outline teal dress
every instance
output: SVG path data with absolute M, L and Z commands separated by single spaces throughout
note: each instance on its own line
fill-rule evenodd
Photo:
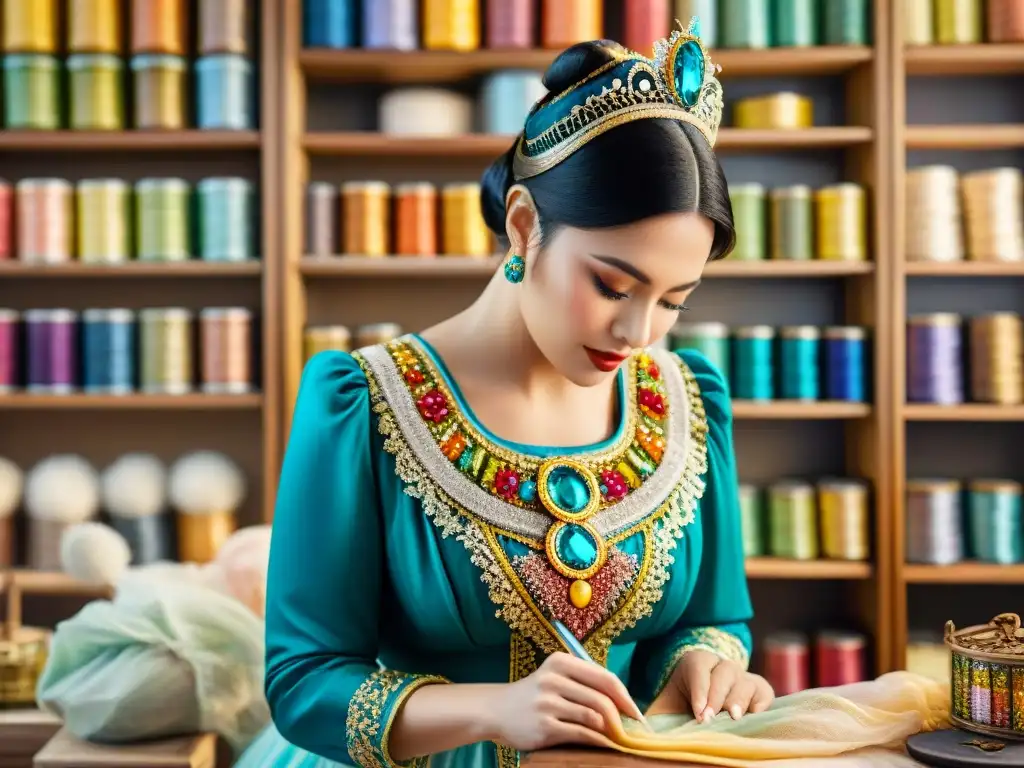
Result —
M 729 395 L 721 375 L 701 353 L 651 350 L 634 355 L 618 374 L 618 429 L 600 444 L 570 448 L 523 445 L 501 440 L 475 418 L 438 354 L 418 336 L 353 353 L 324 352 L 306 365 L 279 487 L 268 578 L 266 692 L 274 722 L 243 754 L 239 766 L 395 766 L 388 752 L 389 727 L 405 698 L 424 685 L 511 681 L 530 675 L 550 652 L 564 650 L 551 626 L 558 619 L 579 638 L 594 659 L 620 675 L 641 707 L 655 698 L 683 653 L 699 647 L 745 664 L 749 658 L 751 609 L 744 569 Z M 508 747 L 482 742 L 429 758 L 439 768 L 512 768 L 520 756 Z

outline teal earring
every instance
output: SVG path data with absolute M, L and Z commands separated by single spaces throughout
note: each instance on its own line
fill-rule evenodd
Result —
M 517 284 L 523 281 L 525 274 L 525 262 L 522 257 L 514 253 L 509 256 L 504 265 L 504 276 L 510 283 Z

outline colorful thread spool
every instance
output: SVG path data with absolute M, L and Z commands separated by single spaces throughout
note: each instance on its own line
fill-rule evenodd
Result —
M 824 45 L 870 45 L 872 38 L 871 29 L 872 17 L 870 0 L 829 0 L 822 4 L 824 13 L 822 41 Z
M 999 168 L 963 174 L 961 181 L 968 258 L 978 261 L 1019 262 L 1024 260 L 1024 176 L 1020 170 L 1015 168 Z
M 166 262 L 179 262 L 189 260 L 191 255 L 190 240 L 190 189 L 186 180 L 173 178 L 157 179 L 142 179 L 135 184 L 136 244 L 137 258 L 141 261 Z
M 482 90 L 482 128 L 485 133 L 514 135 L 521 131 L 526 117 L 534 104 L 541 99 L 546 92 L 540 76 L 536 72 L 508 70 L 494 73 L 485 79 Z
M 819 41 L 820 20 L 817 0 L 776 0 L 771 5 L 771 17 L 772 44 L 777 47 L 804 47 L 817 45 Z
M 822 687 L 831 687 L 861 682 L 866 679 L 866 638 L 859 633 L 843 632 L 825 632 L 818 636 L 815 645 L 815 668 L 817 672 L 817 686 Z
M 201 260 L 214 262 L 244 262 L 255 258 L 254 197 L 253 185 L 244 178 L 207 178 L 200 181 L 196 187 L 198 230 L 198 255 Z
M 185 42 L 185 0 L 132 0 L 131 15 L 132 26 L 131 37 L 131 50 L 133 54 L 146 53 L 183 55 L 186 49 Z
M 950 405 L 962 403 L 964 399 L 962 361 L 962 320 L 959 315 L 947 313 L 935 313 L 910 317 L 907 326 L 907 397 L 910 402 Z
M 256 124 L 253 99 L 252 64 L 247 58 L 234 54 L 216 54 L 202 57 L 196 62 L 197 86 L 197 128 L 205 130 L 252 130 Z
M 60 90 L 60 65 L 55 57 L 43 54 L 12 54 L 4 57 L 4 126 L 10 129 L 55 130 L 61 127 Z
M 403 256 L 416 256 L 429 257 L 437 255 L 438 247 L 438 198 L 436 188 L 431 184 L 424 182 L 402 184 L 396 187 L 394 192 L 395 228 L 395 254 Z
M 458 137 L 472 132 L 477 109 L 475 101 L 460 92 L 432 87 L 408 87 L 395 89 L 384 94 L 378 102 L 378 117 L 379 131 L 384 134 L 414 136 Z
M 702 353 L 719 371 L 727 381 L 731 381 L 731 359 L 730 330 L 726 324 L 713 322 L 702 323 L 676 323 L 671 332 L 671 343 L 675 349 L 695 349 Z
M 763 499 L 759 488 L 749 484 L 740 484 L 738 489 L 744 556 L 748 558 L 753 557 L 759 557 L 765 555 L 765 543 L 763 519 L 764 515 Z
M 70 394 L 76 389 L 78 367 L 77 330 L 78 314 L 68 309 L 33 309 L 24 312 L 26 365 L 26 388 L 29 392 L 44 394 Z
M 969 550 L 972 557 L 981 561 L 1002 565 L 1018 564 L 1024 561 L 1024 516 L 1022 510 L 1020 483 L 1007 480 L 975 480 L 969 484 L 968 511 Z
M 909 45 L 927 45 L 934 43 L 934 16 L 933 12 L 934 6 L 933 0 L 904 0 L 904 17 L 903 21 L 904 35 L 904 44 Z
M 720 41 L 723 48 L 762 49 L 770 46 L 769 36 L 771 25 L 769 17 L 768 0 L 721 0 L 719 9 Z
M 982 42 L 983 9 L 980 0 L 936 0 L 934 5 L 936 40 L 940 44 L 970 44 Z
M 120 52 L 121 45 L 120 0 L 70 0 L 67 4 L 68 22 L 68 50 L 75 53 L 101 53 L 116 54 Z
M 820 330 L 813 326 L 791 326 L 780 329 L 779 357 L 780 381 L 780 398 L 785 399 L 807 401 L 816 401 L 820 395 L 820 368 L 819 363 L 820 341 Z
M 542 0 L 542 14 L 541 23 L 542 47 L 550 49 L 563 49 L 580 42 L 602 39 L 604 23 L 603 18 L 603 5 L 601 0 Z
M 20 338 L 21 332 L 20 315 L 16 310 L 0 308 L 0 393 L 10 393 L 19 387 L 21 380 L 21 349 Z
M 816 560 L 819 555 L 817 516 L 814 487 L 806 483 L 795 481 L 783 481 L 768 487 L 769 548 L 771 555 L 796 560 Z
M 82 386 L 87 393 L 124 394 L 134 391 L 136 366 L 136 324 L 134 312 L 127 309 L 86 309 L 82 315 Z
M 735 246 L 728 258 L 744 261 L 755 261 L 764 260 L 767 255 L 767 204 L 765 188 L 760 184 L 752 183 L 729 185 L 728 191 L 733 210 L 737 238 Z
M 821 480 L 817 489 L 822 553 L 825 558 L 853 561 L 865 561 L 870 557 L 868 486 L 860 480 L 837 480 Z
M 736 328 L 733 335 L 732 348 L 732 393 L 735 398 L 747 400 L 764 401 L 772 400 L 775 396 L 774 377 L 774 357 L 773 350 L 775 331 L 772 327 L 763 325 Z
M 109 514 L 109 525 L 125 538 L 132 556 L 131 565 L 144 565 L 175 560 L 173 518 L 167 513 L 156 513 L 137 517 Z
M 0 262 L 7 261 L 14 257 L 13 244 L 13 209 L 14 195 L 12 185 L 0 179 Z
M 194 389 L 193 316 L 189 310 L 181 308 L 147 308 L 139 311 L 139 348 L 140 354 L 139 387 L 144 393 L 177 395 L 191 393 Z
M 66 263 L 72 261 L 73 239 L 73 192 L 70 183 L 62 179 L 23 179 L 15 186 L 15 203 L 18 259 L 24 262 L 35 264 L 55 264 Z
M 770 194 L 770 229 L 771 237 L 770 258 L 784 260 L 809 260 L 814 258 L 813 224 L 814 217 L 811 187 L 803 185 L 796 185 L 773 189 Z
M 182 129 L 186 127 L 186 84 L 187 62 L 182 56 L 147 54 L 133 57 L 131 61 L 134 89 L 133 126 L 140 129 Z
M 352 345 L 352 336 L 350 331 L 347 327 L 339 325 L 332 326 L 309 327 L 305 329 L 303 338 L 304 346 L 304 360 L 307 361 L 317 354 L 324 351 L 337 351 L 350 352 Z
M 123 130 L 124 124 L 123 64 L 120 58 L 107 54 L 76 54 L 68 58 L 70 102 L 69 125 L 74 130 Z
M 534 47 L 534 31 L 536 20 L 534 0 L 487 0 L 486 33 L 486 46 L 492 49 L 530 49 Z
M 476 183 L 462 183 L 445 185 L 442 192 L 442 206 L 443 226 L 442 231 L 443 255 L 450 256 L 488 257 L 492 252 L 491 235 L 483 219 L 480 200 L 480 185 Z
M 6 0 L 3 4 L 3 50 L 7 53 L 56 53 L 58 48 L 57 43 L 57 23 L 56 0 Z
M 303 5 L 303 37 L 305 46 L 313 48 L 344 49 L 358 46 L 358 24 L 359 0 L 304 0 Z
M 419 0 L 363 0 L 362 11 L 362 47 L 368 49 L 413 50 L 417 48 L 419 31 L 418 19 L 419 15 Z
M 988 41 L 994 43 L 1015 43 L 1024 42 L 1024 5 L 1018 0 L 987 0 L 987 19 Z
M 944 479 L 924 479 L 920 480 L 908 480 L 906 484 L 906 562 L 919 564 L 946 565 L 962 561 L 965 550 L 961 498 L 961 486 L 957 481 Z
M 952 166 L 932 165 L 909 169 L 906 174 L 906 206 L 905 210 L 906 256 L 909 261 L 929 261 L 952 262 L 964 260 L 964 247 L 962 234 L 959 174 Z
M 480 25 L 478 0 L 423 0 L 423 46 L 429 50 L 473 51 L 480 47 L 479 29 Z
M 810 659 L 809 643 L 806 636 L 798 633 L 780 632 L 767 636 L 763 645 L 765 677 L 778 696 L 790 695 L 811 688 Z
M 129 223 L 130 191 L 127 183 L 118 179 L 92 179 L 78 182 L 76 194 L 77 212 L 75 219 L 77 234 L 77 252 L 80 262 L 92 264 L 117 264 L 127 262 L 131 255 L 131 240 Z
M 220 53 L 248 54 L 248 31 L 250 16 L 248 0 L 198 0 L 198 51 L 200 55 Z
M 325 182 L 312 182 L 307 186 L 305 206 L 306 223 L 304 232 L 306 241 L 304 252 L 308 255 L 323 257 L 339 254 L 338 234 L 339 230 L 338 221 L 338 188 L 333 184 Z
M 389 186 L 383 182 L 375 181 L 345 183 L 341 189 L 343 222 L 342 230 L 343 253 L 374 257 L 382 257 L 390 254 L 391 210 L 391 191 Z
M 625 0 L 624 7 L 623 44 L 628 48 L 648 56 L 653 56 L 653 42 L 668 37 L 670 30 L 670 19 L 671 13 L 669 0 Z
M 1015 405 L 1024 402 L 1024 324 L 1018 315 L 1011 313 L 994 313 L 972 318 L 969 323 L 970 377 L 971 400 L 975 402 L 995 403 L 1005 405 Z
M 834 326 L 824 330 L 823 355 L 825 400 L 862 403 L 867 401 L 866 387 L 868 379 L 866 367 L 867 356 L 866 347 L 866 333 L 864 329 L 856 326 Z
M 817 257 L 823 260 L 846 261 L 866 261 L 868 257 L 867 238 L 867 207 L 865 189 L 859 185 L 851 183 L 842 183 L 821 188 L 815 192 L 817 247 Z
M 737 128 L 756 130 L 785 129 L 801 129 L 813 127 L 813 102 L 808 98 L 795 93 L 784 92 L 765 96 L 751 97 L 737 101 L 733 107 L 734 123 Z
M 385 323 L 364 324 L 356 329 L 354 346 L 358 349 L 363 347 L 389 343 L 402 335 L 404 331 L 401 326 L 395 323 Z
M 695 16 L 700 20 L 702 41 L 707 48 L 714 49 L 719 48 L 718 0 L 674 0 L 673 6 L 674 12 L 672 18 L 685 21 L 691 19 Z
M 202 358 L 201 371 L 201 385 L 204 392 L 212 394 L 242 394 L 253 390 L 252 332 L 252 314 L 248 309 L 237 307 L 222 308 L 206 308 L 200 312 L 200 341 Z

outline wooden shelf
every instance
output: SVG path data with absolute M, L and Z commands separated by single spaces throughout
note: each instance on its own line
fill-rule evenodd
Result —
M 15 569 L 13 573 L 13 585 L 26 595 L 76 596 L 106 596 L 110 591 L 108 587 L 81 582 L 62 572 L 47 572 L 24 569 Z M 5 577 L 5 573 L 0 569 L 0 591 L 1 593 L 9 582 Z
M 11 278 L 97 278 L 102 279 L 145 278 L 259 277 L 262 273 L 262 263 L 257 261 L 240 263 L 227 263 L 195 261 L 172 263 L 132 262 L 112 265 L 90 264 L 77 262 L 51 265 L 29 264 L 16 261 L 0 261 L 0 279 Z
M 133 410 L 137 411 L 152 410 L 203 411 L 246 410 L 259 410 L 264 400 L 259 393 L 235 395 L 191 394 L 186 395 L 132 394 L 126 395 L 82 394 L 62 395 L 13 393 L 0 395 L 0 410 Z
M 199 130 L 165 131 L 19 131 L 2 130 L 0 134 L 0 151 L 35 151 L 42 152 L 65 151 L 189 151 L 254 150 L 262 146 L 259 131 L 207 131 Z
M 971 403 L 956 405 L 943 405 L 908 403 L 903 406 L 904 418 L 909 421 L 928 421 L 932 422 L 945 421 L 980 422 L 1013 422 L 1024 421 L 1024 406 Z
M 776 401 L 764 403 L 734 399 L 732 403 L 733 415 L 734 419 L 793 420 L 843 420 L 864 418 L 870 415 L 871 407 L 866 404 L 839 402 L 802 402 Z
M 857 580 L 870 578 L 872 574 L 872 567 L 870 563 L 851 561 L 829 560 L 818 560 L 802 561 L 768 557 L 746 558 L 746 572 L 748 577 L 754 579 L 823 580 Z
M 1007 584 L 1024 585 L 1024 565 L 1002 565 L 974 562 L 966 562 L 945 566 L 907 564 L 902 568 L 906 583 L 929 584 Z
M 1024 124 L 1008 124 L 966 125 L 915 125 L 907 126 L 905 133 L 906 148 L 910 150 L 982 150 L 1016 148 L 1024 147 Z
M 903 268 L 906 275 L 911 276 L 950 277 L 1024 277 L 1024 262 L 968 261 L 950 262 L 909 261 L 904 263 Z
M 907 46 L 904 53 L 906 73 L 913 76 L 929 76 L 948 75 L 952 76 L 973 75 L 995 75 L 1020 73 L 1024 72 L 1024 44 L 977 44 L 966 45 Z
M 550 50 L 510 50 L 488 49 L 470 52 L 424 51 L 397 53 L 393 51 L 360 50 L 304 49 L 299 56 L 300 65 L 308 82 L 405 84 L 412 83 L 447 83 L 479 76 L 493 71 L 511 69 L 544 71 L 559 52 Z M 829 46 L 806 48 L 780 48 L 765 50 L 717 50 L 712 52 L 712 60 L 722 68 L 719 78 L 841 74 L 871 61 L 873 56 L 872 48 L 860 46 Z

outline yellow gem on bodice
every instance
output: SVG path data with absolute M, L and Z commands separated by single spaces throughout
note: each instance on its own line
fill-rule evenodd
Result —
M 587 581 L 581 580 L 576 580 L 571 585 L 569 591 L 570 600 L 577 609 L 582 609 L 588 606 L 592 597 L 592 587 Z

